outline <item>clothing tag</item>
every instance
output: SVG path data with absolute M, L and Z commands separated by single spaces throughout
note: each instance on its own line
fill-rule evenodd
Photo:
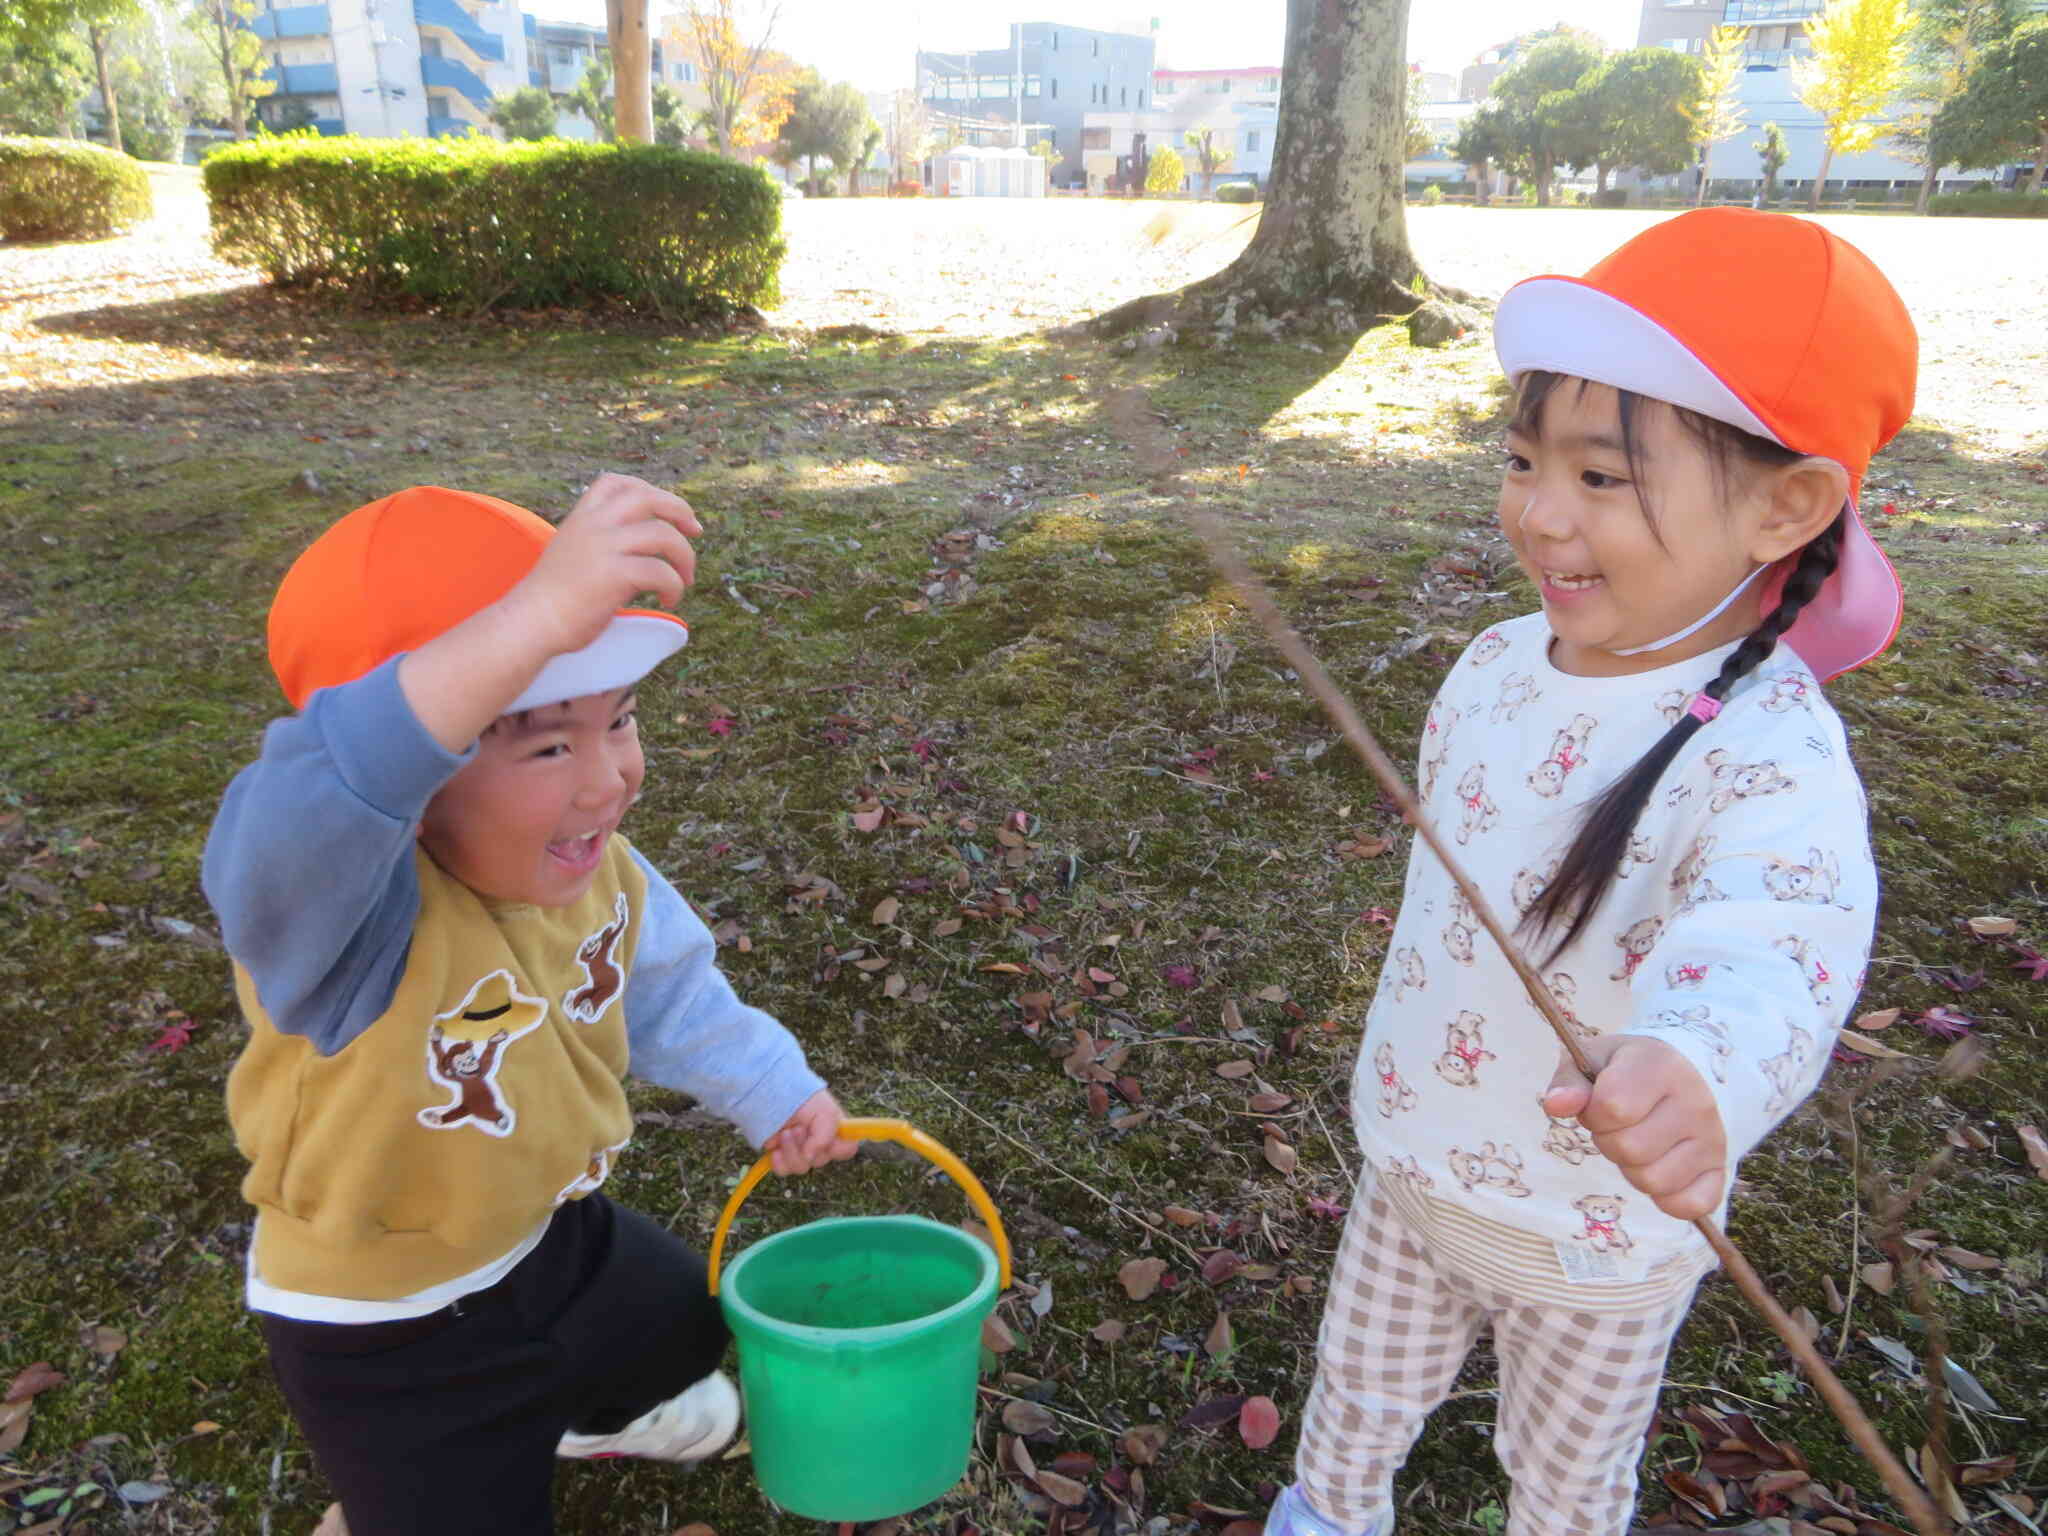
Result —
M 1575 1284 L 1622 1284 L 1640 1277 L 1626 1271 L 1640 1266 L 1625 1266 L 1617 1254 L 1610 1251 L 1596 1250 L 1582 1242 L 1563 1240 L 1552 1243 L 1560 1265 L 1567 1280 Z

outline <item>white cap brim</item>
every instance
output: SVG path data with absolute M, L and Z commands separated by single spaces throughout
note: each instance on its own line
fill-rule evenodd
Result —
M 1623 301 L 1574 279 L 1544 276 L 1519 283 L 1500 299 L 1494 322 L 1494 341 L 1502 369 L 1514 385 L 1528 372 L 1541 370 L 1582 378 L 1681 406 L 1774 442 L 1781 441 L 1732 390 L 1669 331 Z
M 615 615 L 595 640 L 577 651 L 559 654 L 545 664 L 529 686 L 507 708 L 506 713 L 514 713 L 589 695 L 609 693 L 635 684 L 687 643 L 688 628 L 681 620 L 661 613 L 623 612 Z

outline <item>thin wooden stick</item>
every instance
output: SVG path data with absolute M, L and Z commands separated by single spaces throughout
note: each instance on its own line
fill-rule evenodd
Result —
M 1341 691 L 1236 552 L 1215 517 L 1187 503 L 1187 511 L 1217 570 L 1236 588 L 1257 621 L 1380 784 L 1440 860 L 1481 923 L 1499 947 L 1578 1070 L 1590 1080 L 1597 1075 L 1553 994 L 1490 908 L 1483 895 L 1427 819 L 1408 785 Z M 1780 1306 L 1748 1261 L 1709 1216 L 1693 1222 L 1749 1302 L 1773 1327 L 1853 1441 L 1922 1536 L 1947 1536 L 1949 1525 L 1887 1447 L 1852 1393 L 1844 1386 L 1809 1339 Z

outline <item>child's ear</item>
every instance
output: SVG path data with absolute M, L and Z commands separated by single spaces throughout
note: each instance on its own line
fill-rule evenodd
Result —
M 1770 564 L 1803 548 L 1828 527 L 1843 507 L 1849 493 L 1849 475 L 1843 465 L 1826 457 L 1810 456 L 1771 472 L 1767 500 L 1753 540 L 1752 557 L 1759 564 Z

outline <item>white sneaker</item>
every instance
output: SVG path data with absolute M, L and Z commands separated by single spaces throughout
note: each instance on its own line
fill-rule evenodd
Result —
M 636 1457 L 678 1462 L 698 1462 L 715 1455 L 733 1439 L 740 1419 L 740 1395 L 725 1375 L 715 1371 L 674 1398 L 662 1402 L 619 1431 L 609 1434 L 564 1433 L 556 1453 L 563 1458 L 592 1459 Z

